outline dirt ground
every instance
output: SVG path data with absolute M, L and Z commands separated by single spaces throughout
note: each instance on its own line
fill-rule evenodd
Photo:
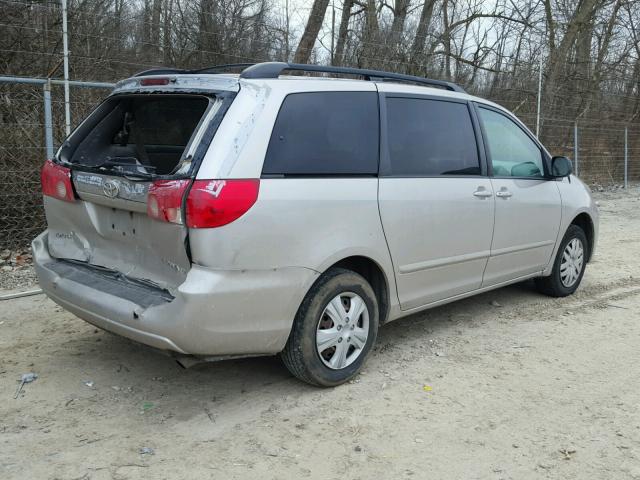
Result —
M 329 478 L 352 479 L 391 478 L 440 479 L 640 479 L 640 187 L 628 193 L 598 193 L 602 216 L 598 251 L 577 294 L 567 299 L 553 299 L 536 294 L 531 283 L 520 284 L 419 314 L 382 327 L 377 345 L 362 373 L 354 382 L 331 390 L 316 389 L 293 379 L 275 357 L 200 365 L 185 371 L 170 359 L 129 341 L 98 330 L 66 313 L 42 295 L 0 302 L 0 479 L 270 479 Z M 21 373 L 34 372 L 40 376 L 13 399 Z

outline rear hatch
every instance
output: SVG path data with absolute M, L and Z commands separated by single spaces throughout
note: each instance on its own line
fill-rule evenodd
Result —
M 220 120 L 233 96 L 230 92 L 208 93 L 182 91 L 178 93 L 126 93 L 111 96 L 92 113 L 61 147 L 54 162 L 48 162 L 43 171 L 43 188 L 52 175 L 68 176 L 73 193 L 54 186 L 52 194 L 45 192 L 44 203 L 48 226 L 48 246 L 51 257 L 70 262 L 78 262 L 172 291 L 184 281 L 190 268 L 187 228 L 182 221 L 181 197 L 172 213 L 175 221 L 161 221 L 148 214 L 149 191 L 156 184 L 177 184 L 181 195 L 189 187 L 201 160 Z

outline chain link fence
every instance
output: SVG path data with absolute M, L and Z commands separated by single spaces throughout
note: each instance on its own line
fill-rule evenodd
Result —
M 50 141 L 55 149 L 63 140 L 65 135 L 63 88 L 58 83 L 47 86 L 45 81 L 38 79 L 29 79 L 35 83 L 20 83 L 6 79 L 0 80 L 0 250 L 9 249 L 24 249 L 28 247 L 31 240 L 46 227 L 40 185 L 40 169 L 48 155 L 46 127 L 50 127 Z M 110 91 L 104 88 L 88 88 L 77 83 L 71 89 L 71 107 L 74 123 L 81 121 Z M 49 96 L 51 113 L 50 126 L 46 123 L 45 96 Z M 50 87 L 50 95 L 44 93 Z
M 40 169 L 48 154 L 46 128 L 50 127 L 50 141 L 55 149 L 64 138 L 64 97 L 61 82 L 48 86 L 43 79 L 21 79 L 32 83 L 19 83 L 5 76 L 0 84 L 0 249 L 26 249 L 33 238 L 46 227 L 40 189 Z M 541 120 L 541 139 L 553 155 L 565 155 L 573 159 L 579 177 L 591 186 L 602 187 L 622 186 L 625 182 L 625 163 L 628 182 L 640 180 L 640 126 L 627 127 L 623 122 L 608 122 L 604 124 L 583 119 L 547 118 L 543 116 Z M 88 82 L 72 82 L 71 97 L 72 124 L 78 124 L 108 93 L 107 84 L 92 84 Z M 520 118 L 535 132 L 536 114 L 521 114 Z M 47 88 L 50 88 L 51 124 L 47 125 L 45 102 Z

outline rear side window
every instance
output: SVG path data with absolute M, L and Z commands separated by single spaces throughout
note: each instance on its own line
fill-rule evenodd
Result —
M 478 175 L 481 173 L 475 135 L 467 104 L 439 100 L 408 98 L 391 98 L 386 99 L 388 144 L 390 167 L 389 175 L 396 176 Z
M 378 170 L 378 153 L 379 119 L 377 97 L 376 92 L 314 92 L 290 94 L 285 98 L 274 126 L 263 167 L 263 174 L 282 175 L 376 175 Z

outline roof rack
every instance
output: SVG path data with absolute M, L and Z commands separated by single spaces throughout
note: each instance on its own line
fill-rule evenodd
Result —
M 249 79 L 267 79 L 278 78 L 284 70 L 289 70 L 362 76 L 366 80 L 394 80 L 438 87 L 457 92 L 466 93 L 464 89 L 455 83 L 410 75 L 366 69 L 343 67 L 312 65 L 281 62 L 266 62 L 252 65 L 242 71 L 239 77 Z
M 265 62 L 263 63 L 246 63 L 226 64 L 191 70 L 186 69 L 166 68 L 161 67 L 140 72 L 134 75 L 134 77 L 171 74 L 220 73 L 231 70 L 243 69 L 239 77 L 249 79 L 274 79 L 279 77 L 283 71 L 289 70 L 361 76 L 366 80 L 393 80 L 431 86 L 462 93 L 466 93 L 464 89 L 455 83 L 416 76 L 376 70 L 343 67 L 312 65 L 281 62 Z

